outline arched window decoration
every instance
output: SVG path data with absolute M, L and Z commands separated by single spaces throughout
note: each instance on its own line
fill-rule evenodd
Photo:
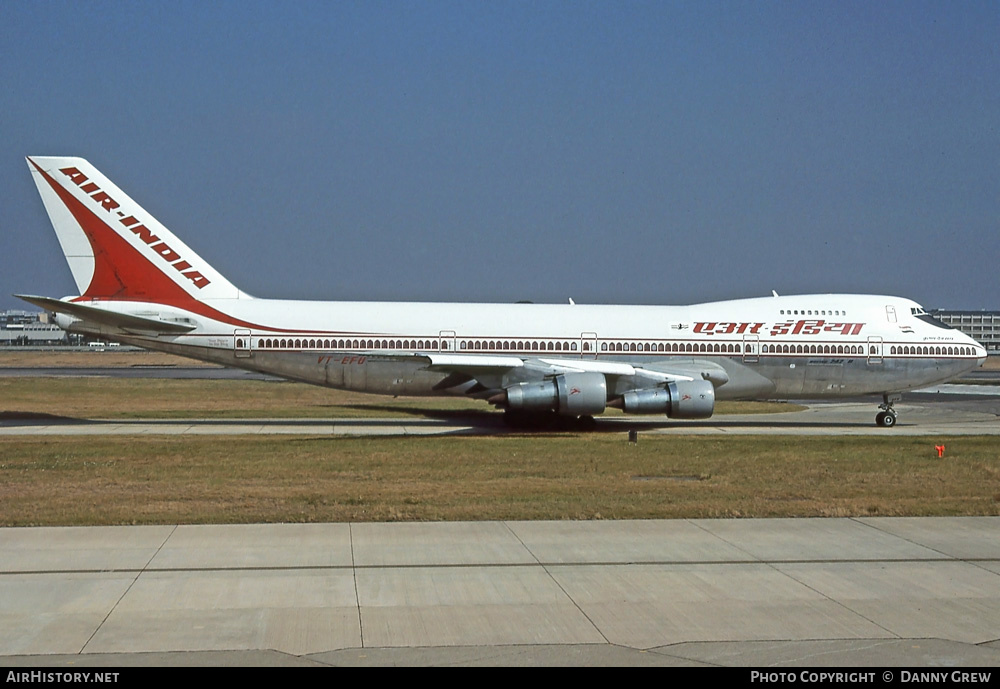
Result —
M 763 344 L 761 347 L 761 353 L 763 354 L 767 354 L 769 350 L 769 346 L 767 344 Z
M 570 346 L 571 351 L 577 351 L 578 347 L 576 342 L 572 342 Z M 585 350 L 589 351 L 589 343 L 585 343 L 584 346 Z
M 658 343 L 657 347 L 657 351 L 660 352 L 664 352 L 664 344 L 662 343 Z

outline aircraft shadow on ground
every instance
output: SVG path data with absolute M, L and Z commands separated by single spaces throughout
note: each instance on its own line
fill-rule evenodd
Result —
M 346 406 L 356 412 L 372 413 L 373 418 L 331 417 L 305 418 L 164 418 L 92 419 L 29 411 L 0 411 L 0 423 L 70 425 L 84 424 L 169 426 L 183 424 L 199 427 L 218 426 L 280 426 L 304 428 L 337 426 L 390 428 L 400 426 L 462 426 L 466 428 L 441 432 L 448 434 L 489 433 L 534 433 L 559 432 L 623 433 L 633 430 L 642 431 L 718 428 L 752 428 L 785 427 L 825 429 L 869 427 L 870 423 L 847 421 L 810 421 L 802 419 L 777 419 L 765 414 L 758 419 L 727 419 L 725 415 L 697 421 L 687 421 L 653 417 L 635 417 L 595 418 L 592 422 L 582 423 L 575 419 L 556 416 L 520 425 L 510 426 L 505 421 L 503 413 L 490 410 L 451 410 L 403 409 L 389 405 L 364 404 Z M 378 417 L 379 414 L 393 414 L 393 417 Z

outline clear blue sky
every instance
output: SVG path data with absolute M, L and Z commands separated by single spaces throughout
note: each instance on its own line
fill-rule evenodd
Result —
M 39 2 L 0 0 L 0 308 L 31 308 L 8 295 L 16 291 L 62 297 L 76 290 L 24 162 L 24 155 L 85 156 L 233 282 L 253 295 L 283 298 L 565 302 L 677 304 L 778 293 L 867 292 L 910 296 L 928 307 L 1000 308 L 1000 2 L 442 2 Z

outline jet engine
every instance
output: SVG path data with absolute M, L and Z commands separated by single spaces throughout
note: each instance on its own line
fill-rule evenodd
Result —
M 605 410 L 607 399 L 607 384 L 604 374 L 591 372 L 561 374 L 544 381 L 520 383 L 506 388 L 506 405 L 509 410 L 533 412 L 553 411 L 564 416 L 579 416 L 599 414 Z
M 627 392 L 615 406 L 619 406 L 627 413 L 645 414 L 664 413 L 670 418 L 689 419 L 709 418 L 714 413 L 715 389 L 711 382 L 704 380 L 695 381 L 679 381 L 666 383 L 665 388 L 645 389 Z

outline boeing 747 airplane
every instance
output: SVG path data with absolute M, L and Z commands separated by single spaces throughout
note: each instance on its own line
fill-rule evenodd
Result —
M 647 306 L 288 301 L 254 298 L 232 284 L 87 161 L 70 157 L 28 157 L 27 161 L 80 293 L 60 299 L 18 294 L 22 299 L 56 314 L 56 322 L 64 329 L 201 360 L 258 371 L 316 385 L 389 395 L 459 395 L 483 399 L 505 410 L 511 422 L 548 418 L 591 419 L 610 406 L 631 414 L 662 414 L 678 420 L 711 417 L 717 399 L 809 399 L 881 394 L 877 425 L 895 426 L 900 393 L 955 378 L 985 362 L 985 347 L 927 314 L 917 303 L 900 297 L 839 294 L 764 297 L 684 306 Z

